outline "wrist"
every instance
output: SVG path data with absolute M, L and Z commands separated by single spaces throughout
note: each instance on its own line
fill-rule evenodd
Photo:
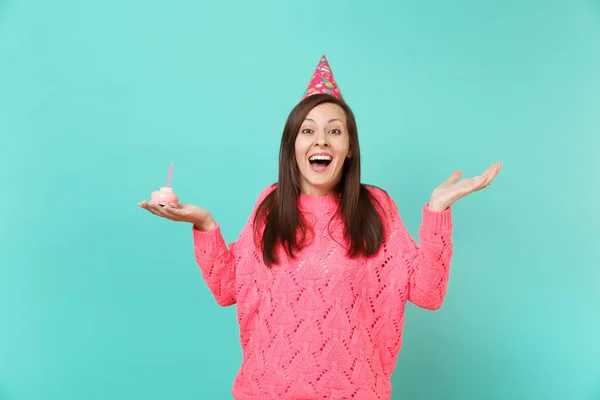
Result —
M 216 221 L 211 217 L 201 222 L 194 222 L 193 224 L 196 229 L 202 231 L 209 231 L 215 228 L 217 225 Z
M 439 212 L 446 210 L 449 207 L 447 206 L 433 202 L 430 201 L 428 204 L 428 208 L 430 211 Z

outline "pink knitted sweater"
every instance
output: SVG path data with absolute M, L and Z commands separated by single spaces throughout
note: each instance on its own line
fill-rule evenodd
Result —
M 234 399 L 389 399 L 391 395 L 391 377 L 401 345 L 405 305 L 408 300 L 420 307 L 433 310 L 441 306 L 446 293 L 452 249 L 451 238 L 451 210 L 430 211 L 425 203 L 422 210 L 422 222 L 419 233 L 420 249 L 404 226 L 394 202 L 382 189 L 368 187 L 385 209 L 384 219 L 387 231 L 384 244 L 377 255 L 367 259 L 349 259 L 343 246 L 343 226 L 337 218 L 327 226 L 337 207 L 336 196 L 300 196 L 299 207 L 313 228 L 314 236 L 310 245 L 298 254 L 296 259 L 288 259 L 283 251 L 279 252 L 280 264 L 269 269 L 263 264 L 260 250 L 253 239 L 253 217 L 257 206 L 275 186 L 262 191 L 250 218 L 237 240 L 227 247 L 219 228 L 204 232 L 193 229 L 195 256 L 204 278 L 219 305 L 226 306 L 236 304 L 243 360 L 233 385 Z

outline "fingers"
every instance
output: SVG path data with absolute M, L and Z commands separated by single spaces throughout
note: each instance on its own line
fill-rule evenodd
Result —
M 183 220 L 184 215 L 182 214 L 182 210 L 183 211 L 181 207 L 177 205 L 168 204 L 163 207 L 162 208 L 162 212 L 166 217 L 170 219 L 179 221 Z
M 158 216 L 162 216 L 161 213 L 162 209 L 157 205 L 150 202 L 142 202 L 141 205 L 141 207 L 145 209 L 151 213 Z
M 492 165 L 482 174 L 472 178 L 465 179 L 463 182 L 468 181 L 469 192 L 477 191 L 487 187 L 493 180 L 497 175 L 502 165 L 502 162 L 492 164 Z
M 462 170 L 457 170 L 453 172 L 447 180 L 446 183 L 449 184 L 453 184 L 459 180 L 462 175 Z
M 488 177 L 487 172 L 480 175 L 462 180 L 461 182 L 456 185 L 458 191 L 461 197 L 463 197 L 470 193 L 483 189 Z
M 437 187 L 440 188 L 447 188 L 453 185 L 459 180 L 462 175 L 462 170 L 456 170 L 444 181 Z
M 164 206 L 164 207 L 154 203 L 146 201 L 139 202 L 138 206 L 145 209 L 151 213 L 157 216 L 164 218 L 173 220 L 177 220 L 175 214 L 169 213 L 169 209 L 172 206 Z
M 459 192 L 462 198 L 466 195 L 475 191 L 480 190 L 485 180 L 484 176 L 480 175 L 475 177 L 467 178 L 462 181 L 458 184 Z
M 485 188 L 491 184 L 491 183 L 495 178 L 498 174 L 501 168 L 503 163 L 499 162 L 494 164 L 487 170 L 485 174 L 485 178 L 482 185 L 482 188 Z
M 457 183 L 455 183 L 463 173 L 459 170 L 454 172 L 444 183 L 434 190 L 434 196 L 439 199 L 440 198 L 450 202 L 450 204 L 467 195 L 473 192 L 478 191 L 489 186 L 498 174 L 501 168 L 503 163 L 501 162 L 492 164 L 485 172 L 480 175 L 464 179 Z

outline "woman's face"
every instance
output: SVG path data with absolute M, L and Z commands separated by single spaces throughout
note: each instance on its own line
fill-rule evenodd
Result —
M 344 110 L 336 104 L 324 103 L 313 108 L 304 120 L 296 137 L 295 144 L 295 154 L 300 174 L 301 188 L 302 192 L 309 195 L 326 195 L 332 193 L 341 178 L 344 161 L 351 156 L 349 137 L 346 122 L 346 116 Z

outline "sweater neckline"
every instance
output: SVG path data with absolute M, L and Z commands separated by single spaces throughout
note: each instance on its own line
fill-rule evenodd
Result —
M 298 199 L 300 207 L 307 209 L 312 209 L 321 210 L 319 209 L 333 210 L 337 209 L 341 196 L 341 195 L 336 193 L 324 195 L 309 195 L 301 192 Z

